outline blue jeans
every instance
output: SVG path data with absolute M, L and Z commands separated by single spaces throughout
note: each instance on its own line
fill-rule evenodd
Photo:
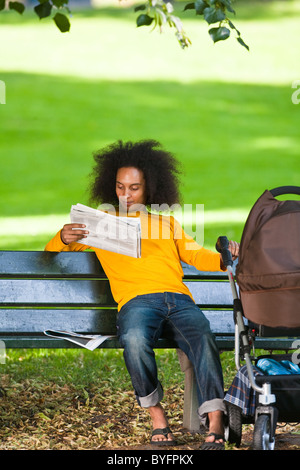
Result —
M 224 396 L 223 377 L 218 348 L 210 328 L 209 322 L 202 312 L 188 295 L 165 292 L 161 293 L 141 295 L 132 299 L 123 306 L 118 315 L 118 334 L 119 340 L 124 350 L 124 358 L 134 389 L 138 403 L 144 407 L 154 406 L 161 401 L 163 394 L 162 387 L 157 376 L 157 368 L 153 349 L 159 337 L 172 338 L 180 349 L 184 352 L 193 364 L 196 379 L 199 408 L 198 412 L 201 419 L 205 423 L 208 412 L 219 410 L 225 411 L 223 401 Z

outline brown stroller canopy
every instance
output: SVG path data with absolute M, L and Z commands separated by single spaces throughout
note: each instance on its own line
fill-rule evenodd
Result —
M 240 297 L 245 317 L 257 324 L 272 327 L 284 327 L 289 328 L 300 327 L 300 201 L 294 200 L 279 201 L 273 197 L 282 194 L 300 194 L 300 187 L 282 187 L 270 191 L 266 190 L 252 208 L 245 225 L 241 241 L 239 260 L 236 271 L 236 277 L 240 292 Z

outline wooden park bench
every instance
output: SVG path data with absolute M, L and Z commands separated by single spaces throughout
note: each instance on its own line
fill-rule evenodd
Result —
M 0 343 L 5 349 L 14 348 L 72 348 L 80 346 L 63 339 L 55 339 L 45 335 L 44 331 L 49 329 L 70 331 L 89 334 L 116 335 L 116 304 L 113 299 L 108 280 L 94 252 L 54 252 L 0 251 Z M 184 279 L 196 302 L 208 318 L 217 341 L 220 351 L 234 350 L 234 337 L 233 302 L 229 281 L 226 273 L 201 273 L 192 267 L 184 265 Z M 185 375 L 184 408 L 183 426 L 191 431 L 199 431 L 199 420 L 197 416 L 197 400 L 192 365 L 182 352 L 178 351 L 181 368 Z M 280 346 L 276 338 L 257 338 L 258 347 L 264 349 L 291 349 L 292 340 L 288 338 L 281 339 Z M 111 337 L 101 344 L 100 348 L 121 348 L 116 337 Z M 161 337 L 155 347 L 160 348 L 176 348 L 176 343 Z

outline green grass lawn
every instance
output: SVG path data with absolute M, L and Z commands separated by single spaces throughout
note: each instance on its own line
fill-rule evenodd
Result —
M 205 244 L 212 247 L 220 231 L 239 240 L 247 213 L 264 189 L 284 184 L 299 184 L 300 107 L 291 102 L 292 82 L 298 78 L 299 51 L 295 46 L 300 35 L 298 25 L 300 13 L 297 2 L 278 2 L 263 3 L 237 2 L 236 10 L 240 12 L 235 20 L 250 48 L 250 54 L 240 46 L 233 37 L 223 43 L 213 44 L 207 34 L 207 26 L 189 13 L 184 14 L 185 28 L 193 38 L 193 45 L 187 50 L 181 50 L 173 36 L 173 31 L 165 30 L 162 34 L 145 28 L 136 28 L 134 24 L 135 15 L 129 11 L 108 9 L 87 12 L 73 11 L 71 33 L 61 34 L 50 20 L 36 20 L 28 11 L 23 22 L 14 11 L 1 15 L 0 40 L 7 45 L 2 51 L 0 77 L 6 84 L 6 104 L 0 107 L 1 136 L 0 147 L 1 162 L 0 185 L 0 223 L 4 228 L 0 234 L 0 249 L 42 249 L 49 238 L 60 227 L 62 216 L 67 217 L 71 204 L 78 202 L 87 203 L 88 178 L 93 162 L 92 153 L 100 147 L 118 139 L 155 138 L 176 154 L 183 164 L 184 172 L 182 179 L 185 204 L 204 204 L 210 222 L 205 225 Z M 9 232 L 8 227 L 15 227 L 15 217 L 20 218 L 21 228 Z M 44 218 L 51 214 L 58 217 L 58 223 Z M 231 214 L 238 209 L 241 215 L 238 219 Z M 220 223 L 217 211 L 223 211 Z M 29 216 L 35 216 L 33 225 Z M 28 234 L 28 223 L 32 228 Z

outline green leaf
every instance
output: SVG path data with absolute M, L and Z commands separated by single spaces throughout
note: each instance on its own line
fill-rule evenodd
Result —
M 237 40 L 239 43 L 249 51 L 250 50 L 248 45 L 243 41 L 241 37 L 238 37 Z
M 52 0 L 53 5 L 54 5 L 58 8 L 60 8 L 67 5 L 68 4 L 68 0 Z
M 9 3 L 9 9 L 15 10 L 16 11 L 21 14 L 24 12 L 25 8 L 24 4 L 19 2 L 11 1 Z
M 209 34 L 213 41 L 215 43 L 221 40 L 226 40 L 230 35 L 230 31 L 228 28 L 224 27 L 220 27 L 216 28 L 212 28 L 209 30 Z
M 231 0 L 212 0 L 210 1 L 211 5 L 218 3 L 224 6 L 230 12 L 235 14 L 235 10 L 232 7 Z
M 144 14 L 140 14 L 142 15 L 139 15 L 136 21 L 138 27 L 145 25 L 150 25 L 154 19 L 149 16 L 150 15 Z
M 0 11 L 4 9 L 5 7 L 5 0 L 0 0 Z
M 208 24 L 219 22 L 225 19 L 226 17 L 225 13 L 220 9 L 216 9 L 212 7 L 208 7 L 210 8 L 205 8 L 203 13 L 204 17 Z
M 70 23 L 67 17 L 64 15 L 60 13 L 56 13 L 53 19 L 60 30 L 62 32 L 68 32 L 70 29 Z
M 143 4 L 143 5 L 136 6 L 134 9 L 135 13 L 136 11 L 145 10 L 146 9 L 146 5 Z
M 47 421 L 51 421 L 51 418 L 46 415 L 42 412 L 38 412 L 37 415 L 43 420 Z
M 235 30 L 240 37 L 240 33 L 238 29 L 237 31 L 237 29 L 232 22 L 228 19 L 228 23 L 230 27 L 230 28 Z
M 205 9 L 209 7 L 209 5 L 203 0 L 196 0 L 195 5 L 196 14 L 198 15 L 202 15 Z
M 52 5 L 47 1 L 45 2 L 40 4 L 34 7 L 34 10 L 39 17 L 41 19 L 50 16 L 52 9 Z
M 228 11 L 234 14 L 236 14 L 235 10 L 233 8 L 230 0 L 221 0 L 221 1 L 226 7 Z

